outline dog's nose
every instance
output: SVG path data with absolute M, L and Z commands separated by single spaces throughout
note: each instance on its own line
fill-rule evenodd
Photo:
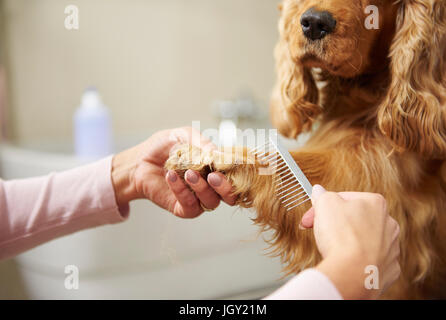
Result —
M 303 32 L 306 37 L 311 40 L 316 40 L 324 38 L 328 34 L 334 31 L 336 25 L 336 21 L 333 17 L 330 12 L 326 11 L 318 11 L 313 8 L 311 8 L 304 13 L 301 18 L 301 23 Z

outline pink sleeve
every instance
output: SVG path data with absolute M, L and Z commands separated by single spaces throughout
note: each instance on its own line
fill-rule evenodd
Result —
M 315 269 L 307 269 L 302 272 L 293 278 L 283 286 L 264 299 L 268 300 L 342 300 L 342 296 L 328 277 Z
M 113 224 L 123 221 L 127 218 L 129 207 L 118 209 L 111 180 L 111 166 L 112 156 L 103 160 L 82 167 L 59 173 L 53 173 L 47 176 L 21 180 L 4 181 L 0 180 L 0 260 L 12 257 L 24 251 L 51 240 L 83 229 L 90 228 L 106 224 Z

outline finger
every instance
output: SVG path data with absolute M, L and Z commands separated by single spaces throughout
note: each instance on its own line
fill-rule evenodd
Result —
M 197 147 L 199 147 L 205 151 L 207 151 L 216 150 L 217 148 L 215 144 L 210 140 L 206 137 L 201 134 L 200 135 L 200 146 Z
M 311 228 L 314 226 L 314 222 L 315 212 L 314 207 L 311 207 L 303 216 L 301 222 L 301 226 L 304 228 Z M 345 197 L 344 200 L 346 200 Z M 341 196 L 342 198 L 342 195 Z
M 389 216 L 389 220 L 386 226 L 386 232 L 389 237 L 390 237 L 391 241 L 389 244 L 389 246 L 395 246 L 399 247 L 400 235 L 400 229 L 399 225 L 394 219 Z
M 399 263 L 397 262 L 395 265 L 393 275 L 394 273 L 393 279 L 392 277 L 393 282 L 397 281 L 401 274 L 401 267 Z
M 350 201 L 360 201 L 364 202 L 373 209 L 377 216 L 382 219 L 386 219 L 386 217 L 389 217 L 388 212 L 387 206 L 387 202 L 383 195 L 377 193 L 357 192 L 342 192 L 338 194 L 345 200 Z
M 211 187 L 220 195 L 224 202 L 225 202 L 230 205 L 234 205 L 236 202 L 237 196 L 233 194 L 232 190 L 232 186 L 231 184 L 222 173 L 218 172 L 214 172 L 210 174 L 209 173 L 207 180 Z
M 301 226 L 304 228 L 311 228 L 314 226 L 314 222 L 315 212 L 314 207 L 311 207 L 303 216 L 301 222 Z M 314 204 L 320 196 L 327 192 L 323 187 L 319 185 L 315 185 L 314 187 L 313 185 L 312 196 L 312 202 L 314 206 Z M 357 199 L 361 196 L 363 196 L 363 193 L 357 192 L 341 192 L 337 194 L 340 196 L 339 197 L 345 200 L 350 200 Z
M 315 212 L 313 207 L 312 206 L 303 216 L 301 222 L 301 226 L 304 228 L 312 228 L 314 224 L 314 216 Z
M 170 170 L 166 175 L 166 180 L 171 190 L 178 202 L 175 205 L 174 210 L 174 214 L 184 218 L 193 218 L 199 216 L 203 211 L 199 204 L 197 199 L 193 193 L 188 188 L 182 180 L 180 179 L 175 171 Z
M 316 201 L 320 196 L 326 192 L 328 192 L 320 185 L 317 184 L 313 186 L 312 190 L 312 194 L 311 201 L 313 205 L 314 205 Z
M 217 148 L 208 138 L 201 134 L 201 132 L 195 128 L 191 127 L 184 127 L 186 128 L 182 128 L 182 131 L 186 133 L 181 136 L 182 142 L 183 142 L 191 144 L 197 147 L 206 151 L 214 150 Z
M 217 208 L 220 202 L 220 197 L 209 185 L 201 176 L 199 173 L 193 170 L 187 170 L 185 176 L 186 181 L 195 193 L 195 194 L 203 205 L 205 207 L 209 209 L 213 209 Z
M 361 199 L 366 200 L 376 200 L 380 195 L 376 193 L 362 192 L 338 192 L 337 194 L 345 200 L 348 201 Z
M 326 191 L 317 198 L 317 201 L 313 201 L 314 215 L 313 222 L 313 226 L 315 226 L 321 221 L 329 221 L 337 218 L 333 213 L 343 211 L 341 210 L 346 204 L 346 202 L 341 196 L 334 192 L 330 192 Z
M 345 201 L 351 201 L 361 199 L 361 200 L 370 201 L 374 202 L 378 200 L 382 202 L 384 207 L 386 204 L 385 199 L 379 194 L 374 193 L 358 192 L 340 192 L 336 193 L 332 192 L 328 192 L 322 187 L 316 184 L 313 188 L 312 202 L 313 204 L 312 212 L 310 212 L 311 208 L 303 217 L 301 223 L 302 227 L 306 228 L 306 226 L 312 227 L 316 218 L 320 216 L 320 214 L 328 214 L 333 211 L 332 208 L 336 206 L 341 204 Z

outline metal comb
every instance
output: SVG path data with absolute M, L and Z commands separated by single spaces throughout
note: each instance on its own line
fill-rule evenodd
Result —
M 312 186 L 302 171 L 298 166 L 290 154 L 280 143 L 277 135 L 271 135 L 268 142 L 261 146 L 254 148 L 251 152 L 256 158 L 268 165 L 272 172 L 276 174 L 275 180 L 273 182 L 276 187 L 276 195 L 279 199 L 288 212 L 289 211 L 297 207 L 310 200 L 311 200 L 312 190 Z

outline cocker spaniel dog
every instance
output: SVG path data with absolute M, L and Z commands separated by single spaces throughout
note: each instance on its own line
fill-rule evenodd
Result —
M 313 134 L 305 146 L 290 153 L 313 185 L 317 183 L 333 191 L 363 191 L 381 193 L 386 198 L 390 214 L 400 223 L 400 262 L 402 275 L 386 293 L 384 298 L 409 299 L 446 297 L 446 0 L 284 0 L 281 6 L 280 39 L 275 51 L 278 77 L 271 104 L 271 115 L 273 123 L 284 136 L 295 138 L 302 132 L 312 130 Z M 172 155 L 165 167 L 183 173 L 190 168 L 200 170 L 203 176 L 212 171 L 222 171 L 232 181 L 239 205 L 256 208 L 255 222 L 265 229 L 272 229 L 271 245 L 282 260 L 288 273 L 296 273 L 319 262 L 321 258 L 317 250 L 312 232 L 298 228 L 301 218 L 310 205 L 299 207 L 287 212 L 276 198 L 272 176 L 258 175 L 258 160 L 238 161 L 236 151 L 232 165 L 218 161 L 216 154 L 203 154 L 198 164 L 192 164 L 189 158 L 191 153 L 183 148 Z M 379 11 L 378 28 L 369 28 L 365 25 L 371 4 Z M 242 151 L 242 157 L 249 158 L 249 153 Z

